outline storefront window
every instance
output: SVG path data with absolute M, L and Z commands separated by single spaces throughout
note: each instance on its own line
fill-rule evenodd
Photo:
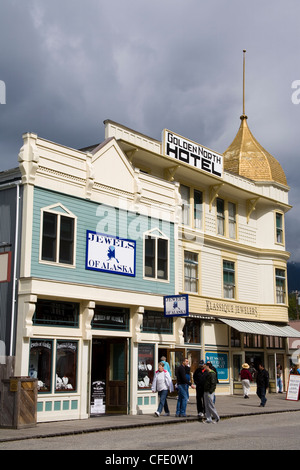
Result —
M 267 336 L 266 339 L 266 346 L 267 348 L 278 349 L 283 349 L 284 347 L 284 342 L 282 337 Z
M 138 390 L 145 389 L 150 389 L 153 381 L 155 367 L 154 354 L 154 344 L 139 344 L 138 347 Z
M 173 318 L 164 316 L 163 312 L 144 310 L 143 320 L 142 327 L 141 326 L 143 332 L 158 333 L 173 334 Z
M 56 326 L 75 327 L 79 326 L 79 303 L 57 301 L 38 299 L 36 305 L 36 309 L 33 318 L 33 325 L 47 325 Z
M 51 376 L 52 354 L 52 341 L 46 340 L 40 339 L 42 340 L 31 340 L 30 347 L 29 370 L 29 376 L 38 379 L 38 392 L 51 392 Z
M 130 310 L 126 308 L 111 307 L 96 305 L 92 322 L 92 328 L 99 329 L 108 329 L 128 331 L 129 329 L 129 324 Z
M 77 385 L 77 355 L 78 343 L 75 341 L 57 341 L 56 354 L 56 391 L 59 392 L 72 391 L 76 391 Z
M 244 335 L 244 347 L 247 348 L 263 348 L 263 339 L 262 335 L 258 335 L 246 333 Z
M 184 335 L 184 339 L 185 343 L 196 344 L 201 344 L 200 335 L 201 324 L 200 320 L 196 319 L 187 318 L 185 324 L 183 331 Z
M 231 347 L 241 347 L 241 333 L 233 328 L 231 328 Z

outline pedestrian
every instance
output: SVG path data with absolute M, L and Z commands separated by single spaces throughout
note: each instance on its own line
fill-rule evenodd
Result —
M 169 372 L 165 370 L 163 362 L 158 363 L 158 369 L 155 373 L 152 385 L 152 392 L 158 392 L 158 396 L 160 400 L 157 411 L 156 411 L 154 416 L 159 417 L 164 408 L 165 416 L 169 416 L 170 414 L 167 401 L 167 396 L 169 391 L 171 392 L 174 390 L 172 380 Z
M 215 372 L 217 379 L 217 384 L 219 383 L 217 369 L 212 365 L 211 361 L 207 361 L 206 363 L 209 367 L 209 368 Z M 215 405 L 216 401 L 216 396 L 214 393 L 214 398 L 213 400 Z
M 261 401 L 260 405 L 258 406 L 263 407 L 264 407 L 267 401 L 266 394 L 267 390 L 269 386 L 269 374 L 262 364 L 259 364 L 256 378 L 257 388 L 257 394 Z
M 203 418 L 205 414 L 204 395 L 204 385 L 206 377 L 208 372 L 206 371 L 205 364 L 203 360 L 200 360 L 199 365 L 199 366 L 195 371 L 193 375 L 193 380 L 196 386 L 196 397 L 197 411 L 199 418 Z
M 204 422 L 207 423 L 217 423 L 220 419 L 214 404 L 214 398 L 217 381 L 217 376 L 215 371 L 210 368 L 209 364 L 205 364 L 205 369 L 208 373 L 205 380 L 204 387 L 204 399 L 206 419 Z
M 191 384 L 191 383 L 186 377 L 186 371 L 185 367 L 190 363 L 186 357 L 182 362 L 182 363 L 178 368 L 176 372 L 177 382 L 178 397 L 176 411 L 176 417 L 186 417 L 186 410 L 188 399 L 187 390 L 187 386 L 190 386 L 195 389 L 195 385 Z
M 247 399 L 249 398 L 250 386 L 250 382 L 252 382 L 252 375 L 249 370 L 250 367 L 249 364 L 245 363 L 243 365 L 242 363 L 242 368 L 240 374 L 241 379 L 243 388 L 244 398 Z
M 277 376 L 277 381 L 278 393 L 282 394 L 283 392 L 282 372 L 282 368 L 280 364 L 281 363 L 277 363 L 277 368 L 276 372 Z
M 185 365 L 186 378 L 189 383 L 191 380 L 191 371 L 190 373 L 191 369 L 189 362 L 187 365 Z M 188 402 L 189 400 L 189 386 L 187 383 L 186 387 Z
M 165 356 L 162 356 L 160 360 L 164 365 L 164 369 L 168 372 L 169 372 L 170 376 L 172 377 L 171 369 L 169 363 L 167 361 Z

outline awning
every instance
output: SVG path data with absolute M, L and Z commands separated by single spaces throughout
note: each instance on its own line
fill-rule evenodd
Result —
M 220 318 L 222 322 L 230 326 L 240 332 L 247 333 L 270 336 L 283 337 L 296 338 L 300 338 L 300 332 L 289 326 L 279 326 L 267 323 L 263 323 L 257 322 L 236 320 Z

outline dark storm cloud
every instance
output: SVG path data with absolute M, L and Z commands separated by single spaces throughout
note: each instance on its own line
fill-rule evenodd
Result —
M 300 230 L 300 201 L 298 161 L 300 105 L 292 104 L 292 82 L 300 78 L 298 18 L 300 11 L 299 0 L 294 0 L 284 3 L 280 0 L 243 2 L 239 0 L 206 2 L 197 0 L 153 0 L 149 2 L 138 0 L 88 0 L 84 2 L 73 0 L 11 0 L 0 3 L 0 79 L 6 83 L 6 105 L 0 105 L 0 170 L 16 165 L 23 132 L 35 132 L 42 137 L 75 148 L 87 146 L 101 141 L 104 136 L 103 120 L 109 118 L 160 140 L 162 129 L 168 128 L 219 152 L 224 152 L 235 136 L 240 124 L 239 116 L 242 112 L 242 50 L 246 48 L 246 109 L 250 129 L 259 142 L 281 162 L 291 187 L 290 200 L 294 207 L 287 216 L 287 247 L 299 261 L 300 255 L 296 241 Z

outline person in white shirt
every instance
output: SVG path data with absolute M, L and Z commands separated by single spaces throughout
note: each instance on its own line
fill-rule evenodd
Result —
M 152 385 L 152 392 L 157 392 L 160 400 L 157 411 L 156 411 L 154 416 L 159 417 L 164 408 L 165 416 L 169 416 L 170 414 L 167 401 L 167 396 L 169 391 L 171 392 L 174 390 L 172 380 L 170 374 L 164 369 L 164 365 L 161 361 L 158 365 L 158 369 L 155 373 Z

